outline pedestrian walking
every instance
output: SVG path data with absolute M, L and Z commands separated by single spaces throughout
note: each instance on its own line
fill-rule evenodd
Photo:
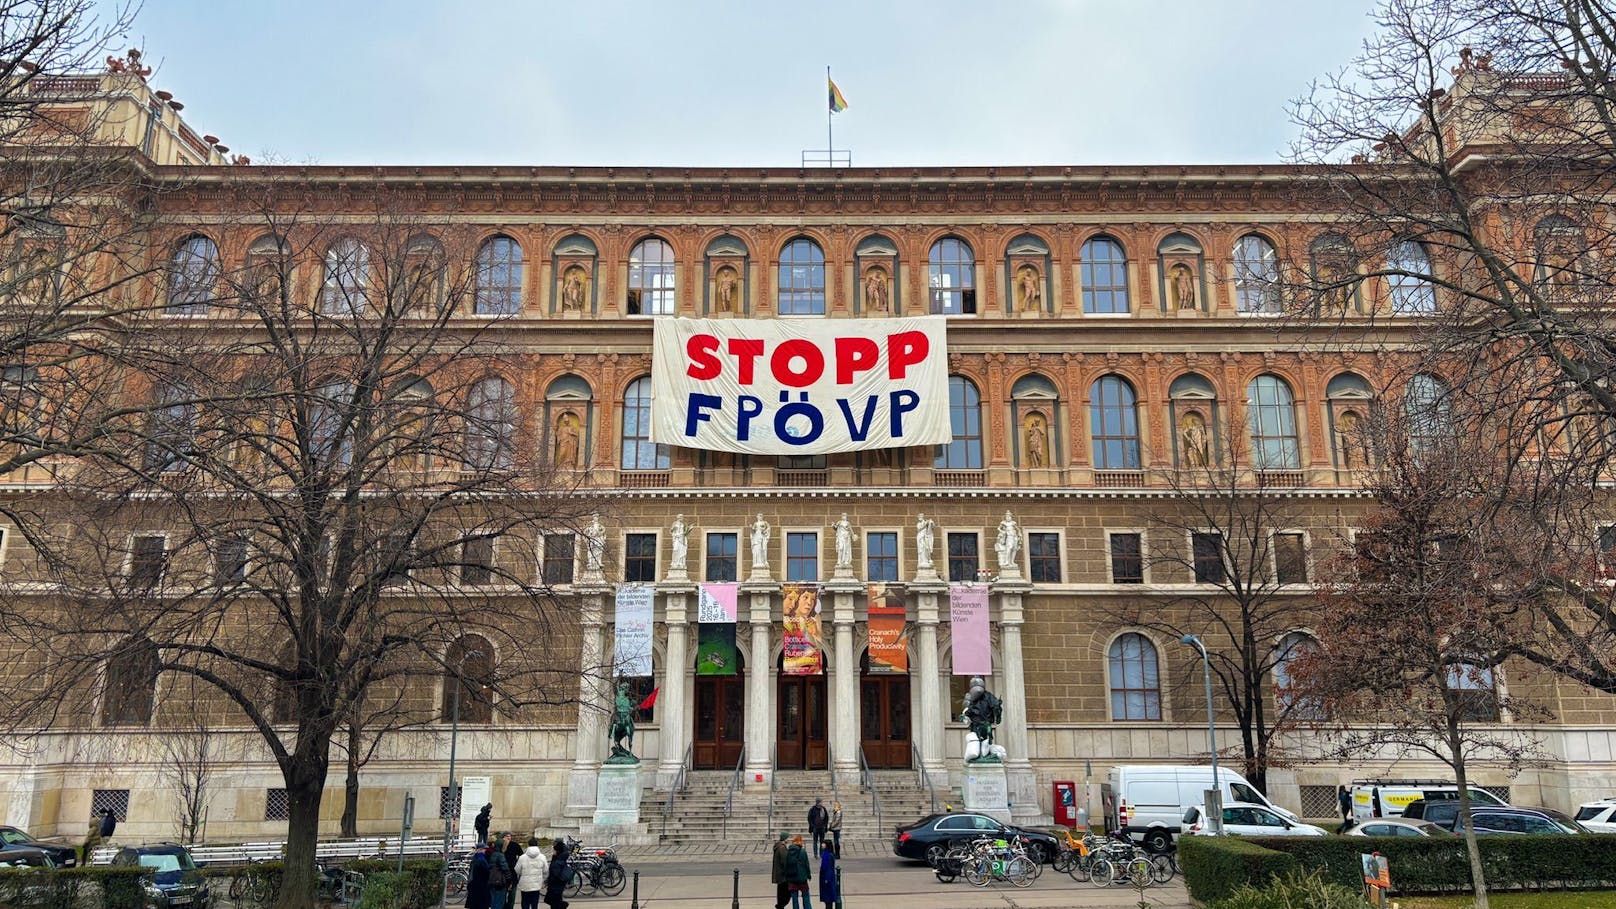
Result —
M 837 801 L 832 804 L 829 820 L 828 827 L 834 841 L 834 849 L 835 857 L 839 859 L 842 855 L 841 838 L 843 819 L 843 813 L 841 803 Z
M 491 865 L 487 849 L 478 849 L 470 860 L 470 873 L 466 889 L 465 909 L 491 909 L 492 903 L 491 899 L 490 878 Z
M 818 854 L 820 847 L 825 839 L 829 821 L 829 813 L 823 804 L 822 799 L 816 798 L 813 805 L 809 810 L 807 819 L 810 832 L 812 836 L 814 855 Z
M 553 846 L 553 851 L 546 877 L 544 903 L 552 909 L 565 909 L 570 904 L 564 897 L 566 888 L 574 871 L 567 862 L 566 846 L 558 839 Z
M 505 909 L 510 886 L 512 882 L 512 870 L 500 848 L 498 840 L 491 839 L 486 842 L 485 850 L 489 866 L 488 881 L 490 900 L 489 909 Z
M 524 853 L 524 846 L 518 841 L 515 832 L 506 832 L 504 838 L 503 855 L 510 873 L 510 879 L 507 887 L 506 906 L 515 906 L 517 898 L 518 873 L 516 870 L 517 864 Z
M 840 902 L 840 878 L 837 863 L 838 856 L 829 843 L 823 846 L 820 856 L 820 876 L 819 887 L 820 899 L 826 909 L 834 909 Z
M 99 831 L 100 837 L 104 840 L 109 840 L 115 832 L 117 821 L 116 815 L 111 808 L 103 808 L 101 814 L 99 825 Z
M 785 865 L 786 857 L 789 847 L 787 833 L 781 832 L 772 852 L 771 877 L 771 882 L 776 885 L 776 896 L 775 909 L 784 909 L 788 898 L 788 889 L 785 874 Z
M 1352 820 L 1353 814 L 1353 801 L 1351 793 L 1347 786 L 1341 784 L 1338 788 L 1338 801 L 1340 813 L 1344 822 Z
M 527 846 L 518 859 L 514 867 L 517 888 L 520 894 L 520 909 L 538 909 L 547 874 L 547 863 L 537 839 L 530 837 Z
M 476 834 L 476 848 L 480 848 L 488 841 L 491 818 L 492 804 L 488 803 L 483 806 L 474 821 L 474 827 Z
M 791 909 L 812 909 L 810 884 L 811 872 L 808 855 L 801 836 L 797 835 L 793 839 L 785 858 L 785 875 L 788 889 L 791 895 Z

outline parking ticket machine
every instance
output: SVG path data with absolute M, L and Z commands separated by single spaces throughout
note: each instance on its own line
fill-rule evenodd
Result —
M 1054 819 L 1056 823 L 1069 827 L 1075 827 L 1078 823 L 1078 809 L 1076 796 L 1075 783 L 1071 781 L 1054 781 L 1053 788 Z

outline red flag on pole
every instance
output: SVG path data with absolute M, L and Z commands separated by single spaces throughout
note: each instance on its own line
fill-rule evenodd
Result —
M 638 706 L 637 709 L 642 710 L 647 710 L 653 708 L 661 688 L 658 686 L 654 688 Z

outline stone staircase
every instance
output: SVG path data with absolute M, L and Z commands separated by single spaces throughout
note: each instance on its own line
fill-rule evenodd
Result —
M 726 771 L 690 772 L 684 789 L 677 793 L 664 822 L 665 792 L 650 794 L 642 805 L 642 820 L 667 844 L 717 844 L 753 840 L 771 843 L 780 831 L 807 835 L 806 815 L 815 798 L 823 798 L 827 806 L 839 796 L 843 810 L 843 839 L 865 842 L 889 841 L 895 827 L 918 819 L 931 811 L 931 795 L 919 782 L 914 771 L 874 771 L 869 789 L 850 784 L 833 791 L 830 771 L 779 771 L 775 773 L 772 819 L 770 813 L 770 790 L 766 787 L 736 789 L 726 827 L 725 804 L 734 773 Z M 957 801 L 955 794 L 937 791 L 938 809 L 947 801 Z M 875 811 L 879 803 L 879 824 Z

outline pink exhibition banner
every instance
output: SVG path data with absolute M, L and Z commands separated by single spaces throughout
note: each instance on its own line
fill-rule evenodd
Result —
M 950 618 L 952 630 L 952 675 L 987 677 L 991 674 L 990 622 L 988 599 L 988 590 L 985 586 L 956 584 L 949 587 Z

